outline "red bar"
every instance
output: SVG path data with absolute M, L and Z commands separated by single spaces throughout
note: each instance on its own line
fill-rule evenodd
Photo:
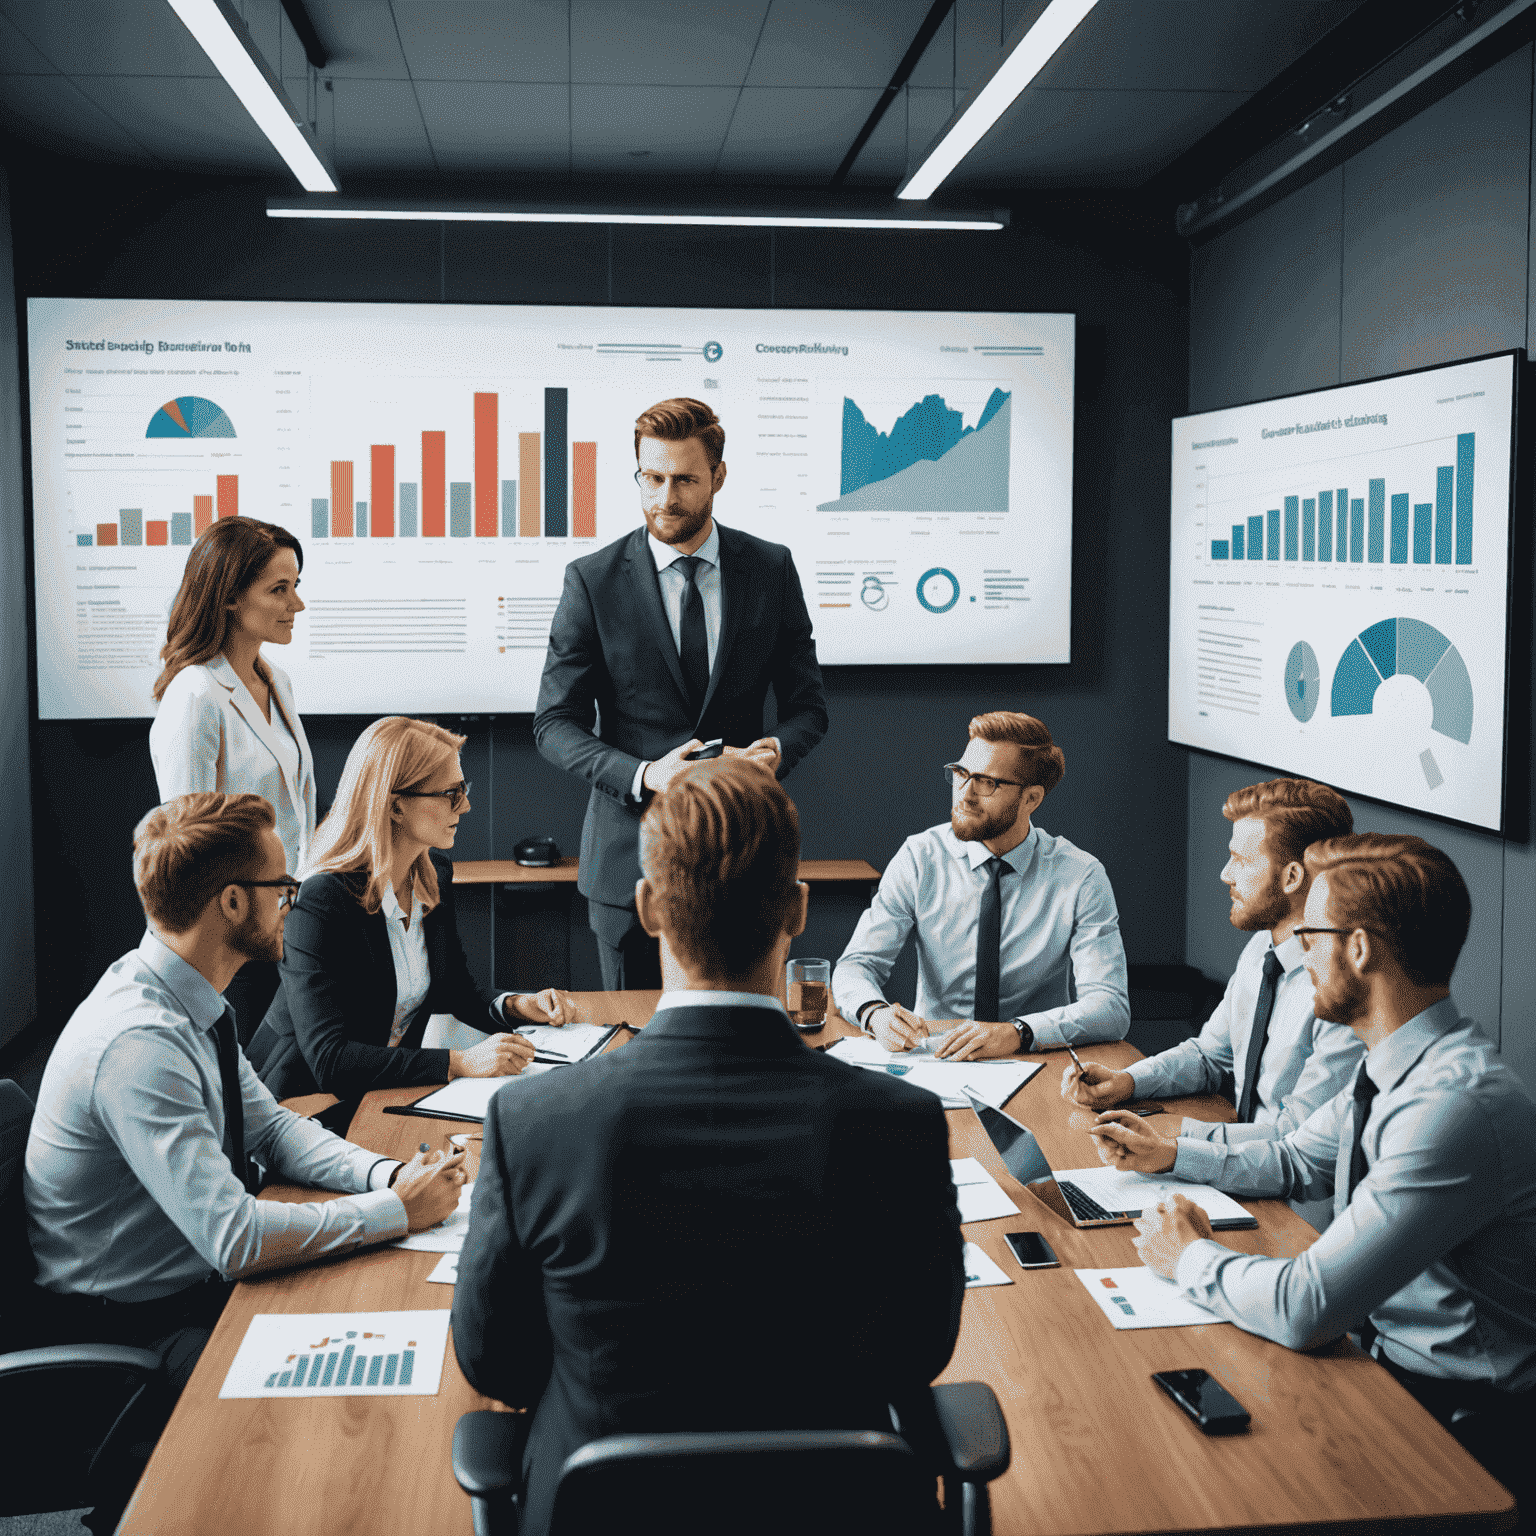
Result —
M 572 533 L 574 537 L 596 538 L 596 442 L 572 442 L 572 480 L 573 498 Z
M 354 537 L 353 461 L 331 461 L 332 512 L 332 537 Z
M 446 520 L 445 431 L 423 431 L 422 436 L 422 537 L 446 537 Z
M 217 514 L 219 518 L 238 516 L 238 475 L 218 475 L 216 479 L 217 501 Z
M 498 532 L 498 394 L 477 392 L 474 397 L 474 534 L 478 537 L 495 537 Z
M 114 523 L 104 523 L 96 525 L 96 545 L 101 546 L 118 546 L 118 526 Z
M 193 500 L 194 514 L 194 535 L 201 535 L 211 524 L 213 517 L 213 497 L 209 495 L 194 495 Z
M 371 453 L 370 531 L 372 537 L 392 537 L 395 532 L 395 449 L 393 445 L 372 445 Z
M 157 520 L 147 521 L 145 528 L 145 541 L 147 545 L 169 545 L 169 521 Z

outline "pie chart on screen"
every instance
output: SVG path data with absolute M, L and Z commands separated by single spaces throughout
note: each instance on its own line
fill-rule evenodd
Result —
M 1432 730 L 1467 745 L 1471 740 L 1474 702 L 1471 679 L 1463 658 L 1447 636 L 1431 625 L 1407 616 L 1378 622 L 1361 632 L 1346 648 L 1334 672 L 1331 690 L 1331 714 L 1335 716 L 1372 714 L 1376 692 L 1382 682 L 1397 675 L 1413 676 L 1425 686 L 1433 705 Z
M 211 400 L 196 396 L 184 396 L 168 401 L 157 410 L 150 421 L 145 436 L 149 438 L 232 438 L 237 435 L 230 419 L 222 408 Z
M 1285 688 L 1288 707 L 1295 718 L 1304 723 L 1310 720 L 1316 709 L 1320 693 L 1318 660 L 1313 649 L 1306 641 L 1298 641 L 1291 650 L 1285 666 Z

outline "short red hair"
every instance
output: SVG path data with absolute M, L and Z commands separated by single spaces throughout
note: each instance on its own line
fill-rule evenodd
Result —
M 694 437 L 700 441 L 712 469 L 719 465 L 723 457 L 725 431 L 713 409 L 702 401 L 686 397 L 679 397 L 657 403 L 641 414 L 635 424 L 635 449 L 637 460 L 641 438 L 650 437 L 669 442 L 680 442 Z
M 1281 866 L 1302 861 L 1307 847 L 1314 842 L 1345 837 L 1353 833 L 1352 811 L 1342 796 L 1328 786 L 1301 778 L 1278 778 L 1231 792 L 1223 807 L 1223 816 L 1232 823 L 1244 818 L 1261 819 L 1264 824 L 1264 848 L 1274 863 Z
M 1061 749 L 1055 745 L 1048 729 L 1036 718 L 1020 712 L 992 711 L 975 716 L 969 723 L 968 737 L 996 744 L 1007 743 L 1020 749 L 1024 781 L 1027 786 L 1039 785 L 1046 794 L 1064 778 L 1065 759 Z

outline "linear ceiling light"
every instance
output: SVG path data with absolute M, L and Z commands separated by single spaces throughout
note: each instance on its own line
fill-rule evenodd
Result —
M 884 230 L 997 231 L 1007 226 L 1007 210 L 987 210 L 970 216 L 952 211 L 931 215 L 910 211 L 824 213 L 761 211 L 570 209 L 473 203 L 428 204 L 329 199 L 320 200 L 269 198 L 266 213 L 273 218 L 446 222 L 497 222 L 563 224 L 821 228 Z
M 1017 35 L 989 78 L 977 85 L 935 140 L 917 169 L 896 192 L 897 198 L 905 200 L 926 200 L 993 126 L 1094 7 L 1098 0 L 1051 0 L 1044 11 L 1028 29 Z
M 290 102 L 283 87 L 253 43 L 243 20 L 228 0 L 169 0 L 169 3 L 306 191 L 335 193 L 337 185 L 307 124 Z

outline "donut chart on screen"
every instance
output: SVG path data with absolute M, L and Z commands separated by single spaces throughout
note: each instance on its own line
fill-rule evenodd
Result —
M 1337 716 L 1372 714 L 1375 694 L 1381 683 L 1396 675 L 1412 676 L 1424 684 L 1433 702 L 1432 730 L 1467 745 L 1471 741 L 1474 707 L 1472 683 L 1465 663 L 1450 639 L 1430 624 L 1408 617 L 1396 617 L 1369 626 L 1350 642 L 1333 673 L 1330 714 Z
M 1320 694 L 1320 675 L 1317 657 L 1311 645 L 1304 641 L 1298 641 L 1292 648 L 1287 659 L 1285 671 L 1286 702 L 1293 716 L 1302 723 L 1309 721 L 1315 712 Z

